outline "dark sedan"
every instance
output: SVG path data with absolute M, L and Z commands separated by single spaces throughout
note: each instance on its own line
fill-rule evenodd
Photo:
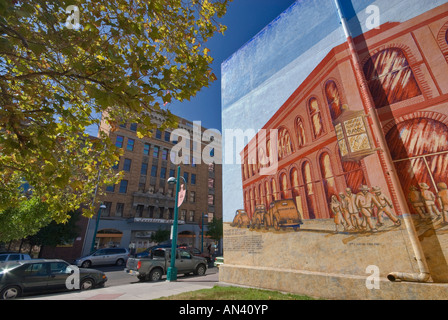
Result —
M 25 295 L 72 290 L 77 289 L 85 290 L 104 285 L 107 280 L 106 275 L 101 271 L 93 269 L 89 269 L 79 268 L 70 264 L 63 260 L 55 259 L 33 259 L 35 260 L 18 261 L 0 264 L 0 299 L 13 299 Z

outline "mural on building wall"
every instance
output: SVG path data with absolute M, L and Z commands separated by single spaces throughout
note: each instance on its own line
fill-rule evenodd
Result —
M 371 157 L 383 167 L 366 110 L 361 105 L 348 106 L 349 99 L 345 94 L 351 83 L 342 83 L 341 74 L 348 71 L 330 59 L 338 65 L 330 67 L 327 61 L 321 63 L 314 74 L 327 73 L 325 77 L 311 77 L 305 81 L 308 93 L 292 103 L 287 102 L 281 109 L 288 115 L 281 118 L 281 113 L 276 114 L 263 129 L 278 129 L 278 141 L 275 152 L 270 140 L 255 149 L 255 157 L 248 159 L 248 144 L 241 152 L 244 207 L 236 211 L 232 226 L 267 231 L 290 230 L 297 231 L 306 227 L 306 222 L 310 220 L 333 221 L 334 231 L 353 233 L 368 232 L 372 233 L 401 226 L 400 211 L 385 172 L 370 172 L 366 165 L 366 157 Z M 389 117 L 383 116 L 382 121 L 385 137 L 411 213 L 423 221 L 436 222 L 443 226 L 448 224 L 448 107 L 429 100 L 426 92 L 429 83 L 422 75 L 421 62 L 414 61 L 416 54 L 405 50 L 411 44 L 403 42 L 399 45 L 385 45 L 364 57 L 362 69 L 376 109 Z M 272 162 L 275 155 L 279 163 L 278 173 L 271 176 L 260 176 L 260 169 Z M 394 118 L 386 113 L 391 110 L 400 110 L 401 118 Z M 434 107 L 437 111 L 412 111 L 411 105 L 416 110 Z M 439 54 L 445 54 L 441 45 Z M 448 20 L 443 28 L 448 29 Z M 403 106 L 407 107 L 409 111 L 404 111 Z

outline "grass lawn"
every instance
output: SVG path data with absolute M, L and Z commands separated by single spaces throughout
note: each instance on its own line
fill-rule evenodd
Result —
M 287 294 L 276 291 L 264 290 L 260 289 L 226 286 L 215 286 L 210 289 L 205 289 L 189 292 L 179 294 L 161 298 L 158 300 L 314 300 L 313 298 L 306 296 L 291 294 Z

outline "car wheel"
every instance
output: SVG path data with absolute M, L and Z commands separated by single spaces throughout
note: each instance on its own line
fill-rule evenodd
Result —
M 90 268 L 92 264 L 91 261 L 87 260 L 85 261 L 81 264 L 82 269 L 83 268 Z
M 123 266 L 124 264 L 124 260 L 123 259 L 119 259 L 116 261 L 116 265 L 119 266 Z
M 16 286 L 11 286 L 2 290 L 1 293 L 0 297 L 2 300 L 9 299 L 13 299 L 17 298 L 21 296 L 21 291 L 20 287 Z
M 163 271 L 161 269 L 157 268 L 151 271 L 149 275 L 149 280 L 152 281 L 160 281 L 162 277 L 163 273 Z
M 205 275 L 206 271 L 206 266 L 202 264 L 201 264 L 199 265 L 198 265 L 194 273 L 196 274 L 194 275 L 198 275 L 202 276 Z
M 80 286 L 80 290 L 89 290 L 93 288 L 94 286 L 94 281 L 92 279 L 88 278 L 89 279 L 85 279 L 81 282 Z

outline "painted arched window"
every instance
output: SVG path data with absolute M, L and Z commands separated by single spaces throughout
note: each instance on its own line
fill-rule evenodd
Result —
M 328 82 L 327 80 L 325 87 L 325 91 L 326 97 L 330 112 L 332 120 L 334 121 L 336 119 L 341 115 L 342 111 L 342 104 L 337 86 L 335 82 L 336 81 L 330 80 Z
M 260 183 L 259 187 L 260 203 L 261 204 L 265 205 L 267 209 L 266 203 L 266 199 L 265 194 L 264 187 L 263 183 Z
M 250 217 L 251 217 L 254 211 L 255 203 L 254 194 L 252 188 L 250 191 L 250 212 L 249 210 Z
M 308 161 L 303 163 L 302 168 L 302 172 L 303 180 L 305 184 L 306 202 L 308 210 L 308 214 L 310 219 L 314 219 L 315 218 L 314 197 L 314 189 L 311 172 L 311 166 L 309 162 Z
M 275 179 L 272 179 L 271 182 L 271 186 L 272 190 L 273 200 L 279 200 L 278 193 L 277 185 Z
M 308 105 L 309 109 L 309 112 L 311 120 L 314 136 L 316 138 L 320 137 L 323 133 L 324 132 L 323 127 L 322 117 L 321 114 L 319 104 L 316 98 L 310 98 Z
M 292 197 L 295 202 L 298 209 L 302 214 L 302 205 L 300 199 L 300 194 L 299 181 L 298 170 L 294 167 L 290 172 L 290 180 Z
M 297 144 L 298 148 L 302 148 L 306 143 L 306 139 L 304 125 L 302 120 L 299 116 L 296 121 L 296 126 Z
M 283 199 L 288 199 L 288 192 L 287 175 L 284 173 L 283 172 L 280 176 L 280 198 Z
M 273 200 L 272 197 L 272 194 L 270 186 L 269 181 L 266 181 L 265 184 L 266 193 L 266 197 L 267 209 L 269 205 Z
M 421 95 L 421 91 L 415 78 L 411 68 L 402 50 L 397 48 L 390 48 L 379 52 L 372 56 L 364 65 L 364 73 L 368 82 L 369 88 L 375 104 L 376 108 L 380 108 L 397 102 L 402 101 Z
M 281 159 L 289 155 L 293 152 L 293 149 L 290 135 L 287 129 L 285 128 L 281 128 L 278 132 L 278 155 L 279 159 Z
M 331 196 L 333 195 L 337 195 L 338 193 L 336 187 L 335 179 L 331 165 L 331 162 L 330 157 L 328 153 L 322 153 L 319 159 L 320 168 L 325 192 L 326 193 L 327 203 L 329 204 L 331 200 Z

